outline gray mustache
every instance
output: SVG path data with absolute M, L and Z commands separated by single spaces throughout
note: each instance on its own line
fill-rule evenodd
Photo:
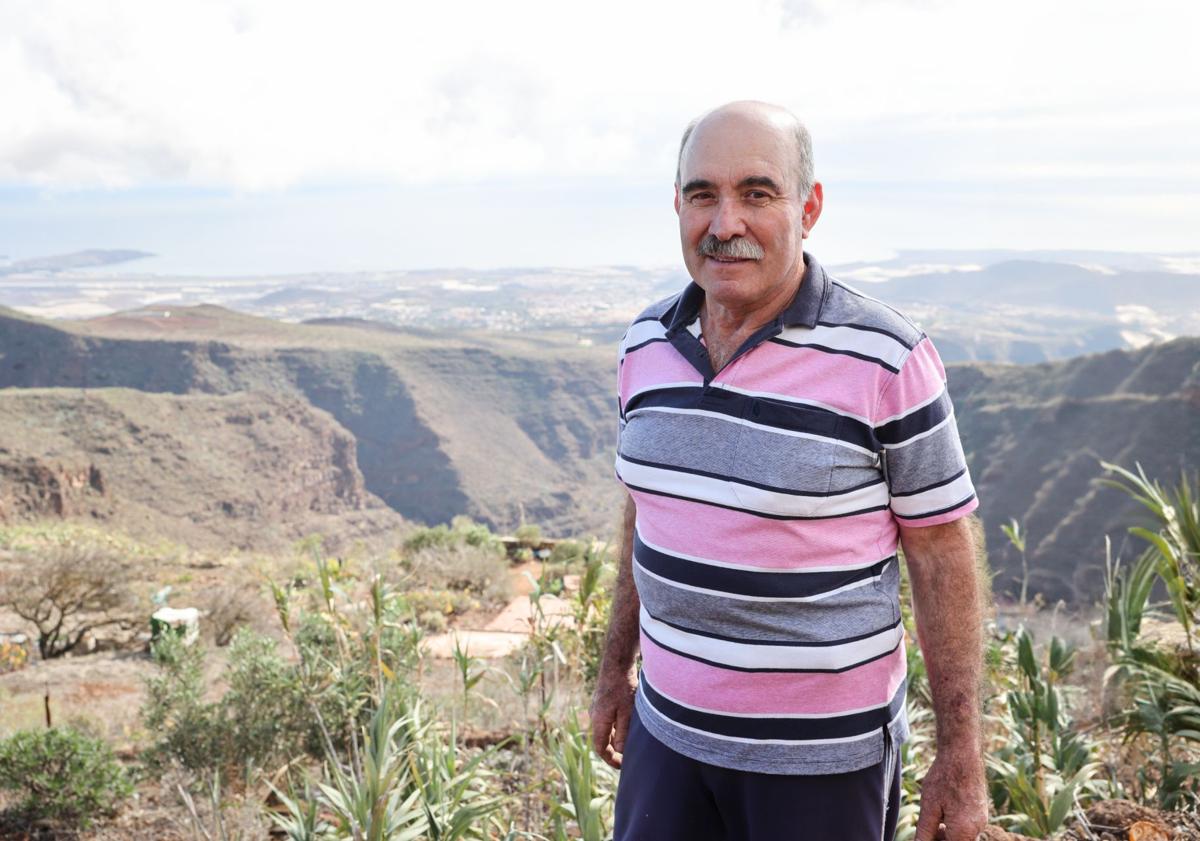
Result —
M 731 259 L 744 259 L 761 260 L 764 256 L 764 250 L 758 245 L 742 237 L 733 237 L 728 240 L 721 240 L 712 234 L 707 234 L 697 248 L 698 253 L 703 256 Z

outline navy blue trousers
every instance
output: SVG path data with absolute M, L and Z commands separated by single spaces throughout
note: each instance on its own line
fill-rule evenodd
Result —
M 807 841 L 893 841 L 900 801 L 899 761 L 894 752 L 877 765 L 849 773 L 810 776 L 769 774 L 732 770 L 690 759 L 666 747 L 647 732 L 634 711 L 627 736 L 616 800 L 614 841 L 785 841 L 792 838 Z

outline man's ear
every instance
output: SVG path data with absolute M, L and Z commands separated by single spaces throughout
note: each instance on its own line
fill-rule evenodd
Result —
M 679 213 L 681 204 L 680 185 L 676 182 L 674 190 L 674 209 L 677 214 Z
M 820 182 L 815 182 L 805 203 L 802 218 L 803 238 L 807 238 L 810 231 L 820 217 L 823 206 L 823 188 Z

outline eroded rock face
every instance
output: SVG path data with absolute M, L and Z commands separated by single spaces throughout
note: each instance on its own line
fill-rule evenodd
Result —
M 312 532 L 368 538 L 400 528 L 404 520 L 366 490 L 355 456 L 355 439 L 330 416 L 298 399 L 269 394 L 177 395 L 118 389 L 9 389 L 0 391 L 0 427 L 6 434 L 0 454 L 0 522 L 51 517 L 98 519 L 137 532 L 172 537 L 201 546 L 263 548 L 283 546 Z
M 108 509 L 112 503 L 105 493 L 105 484 L 102 472 L 96 465 L 84 463 L 66 464 L 49 462 L 32 456 L 6 457 L 0 449 L 0 521 L 51 516 L 63 517 L 95 514 Z

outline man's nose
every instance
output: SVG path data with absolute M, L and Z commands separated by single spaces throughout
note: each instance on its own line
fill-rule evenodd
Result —
M 720 240 L 728 240 L 735 236 L 745 236 L 745 225 L 737 202 L 727 199 L 721 199 L 716 203 L 713 216 L 710 221 L 709 232 Z

